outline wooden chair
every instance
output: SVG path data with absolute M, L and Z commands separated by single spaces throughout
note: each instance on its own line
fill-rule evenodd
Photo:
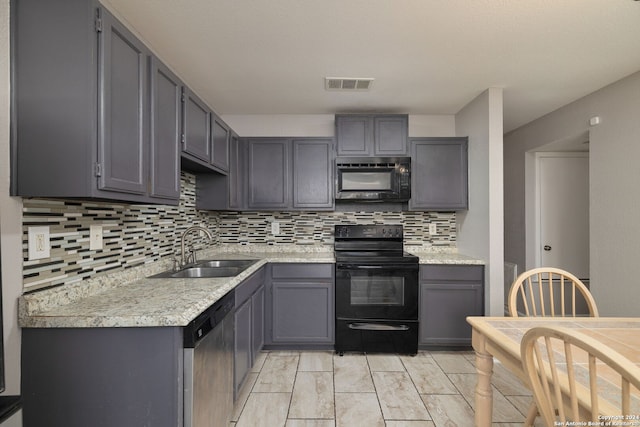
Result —
M 510 288 L 508 299 L 508 306 L 509 314 L 514 317 L 525 316 L 538 316 L 561 317 L 574 316 L 578 315 L 577 310 L 581 300 L 586 302 L 589 317 L 598 317 L 598 312 L 595 301 L 587 287 L 574 275 L 562 269 L 547 267 L 543 267 L 526 271 L 519 275 Z M 523 309 L 524 313 L 518 311 Z
M 529 316 L 537 316 L 560 317 L 576 316 L 580 304 L 586 304 L 589 317 L 598 317 L 598 311 L 595 301 L 585 284 L 571 273 L 561 269 L 548 267 L 543 267 L 526 271 L 519 275 L 511 286 L 508 297 L 508 305 L 509 315 L 514 317 Z M 538 411 L 534 400 L 530 406 L 524 425 L 532 426 L 538 414 Z
M 613 421 L 613 425 L 632 425 L 638 422 L 637 418 L 629 419 L 624 416 L 637 417 L 640 412 L 640 368 L 620 354 L 605 346 L 601 342 L 573 329 L 542 326 L 533 328 L 526 332 L 521 343 L 521 356 L 524 368 L 532 387 L 536 403 L 542 418 L 547 426 L 566 425 L 570 422 L 586 422 L 591 421 L 603 426 L 606 420 Z

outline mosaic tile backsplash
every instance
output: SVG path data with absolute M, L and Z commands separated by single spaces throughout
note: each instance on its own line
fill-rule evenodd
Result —
M 195 175 L 183 173 L 181 179 L 181 198 L 178 206 L 155 205 L 134 205 L 105 202 L 41 199 L 23 199 L 23 276 L 25 292 L 78 281 L 91 277 L 147 264 L 179 254 L 179 236 L 190 225 L 201 225 L 213 231 L 214 241 L 210 243 L 201 237 L 196 243 L 201 247 L 212 244 L 309 245 L 332 246 L 334 225 L 349 223 L 404 224 L 406 247 L 423 247 L 456 248 L 456 213 L 422 212 L 217 212 L 199 211 L 195 209 Z M 50 226 L 51 253 L 48 259 L 28 261 L 28 230 L 29 226 Z M 89 227 L 95 224 L 103 226 L 103 250 L 89 250 Z M 280 224 L 280 233 L 274 237 L 271 232 L 271 224 L 274 220 Z M 437 224 L 437 234 L 431 237 L 428 232 L 430 223 Z

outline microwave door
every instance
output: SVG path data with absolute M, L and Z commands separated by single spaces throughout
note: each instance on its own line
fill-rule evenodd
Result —
M 392 173 L 389 171 L 342 171 L 340 178 L 341 178 L 341 186 L 340 191 L 392 191 Z

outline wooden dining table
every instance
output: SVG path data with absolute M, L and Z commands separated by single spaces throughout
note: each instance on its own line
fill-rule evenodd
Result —
M 475 392 L 475 425 L 479 427 L 491 426 L 493 400 L 491 384 L 494 358 L 498 360 L 528 387 L 528 381 L 522 365 L 520 353 L 520 343 L 525 331 L 537 326 L 560 326 L 578 330 L 582 333 L 598 340 L 605 346 L 615 350 L 640 367 L 640 318 L 588 317 L 553 318 L 547 317 L 479 317 L 471 316 L 466 319 L 472 327 L 472 345 L 476 353 L 477 386 Z

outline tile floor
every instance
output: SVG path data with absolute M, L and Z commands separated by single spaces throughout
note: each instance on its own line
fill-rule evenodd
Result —
M 273 351 L 261 353 L 240 394 L 233 415 L 232 427 L 358 427 L 450 427 L 474 425 L 474 392 L 476 381 L 473 352 L 421 352 L 415 356 L 345 354 L 342 358 L 332 352 L 306 351 Z M 522 425 L 532 394 L 499 363 L 495 363 L 493 379 L 494 391 L 493 426 L 500 427 Z

